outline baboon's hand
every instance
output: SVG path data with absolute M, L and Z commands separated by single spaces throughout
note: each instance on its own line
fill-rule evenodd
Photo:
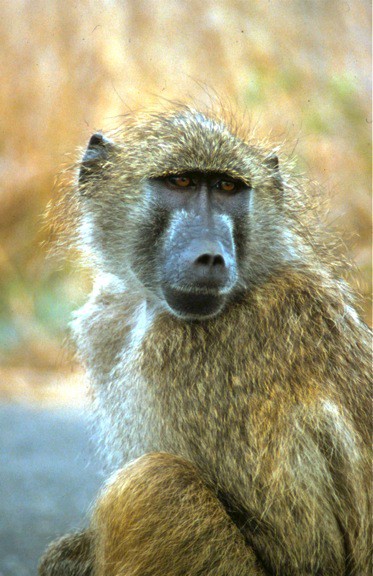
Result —
M 93 538 L 91 532 L 87 531 L 79 533 L 67 535 L 53 542 L 47 549 L 41 559 L 39 566 L 39 576 L 92 576 L 93 572 Z

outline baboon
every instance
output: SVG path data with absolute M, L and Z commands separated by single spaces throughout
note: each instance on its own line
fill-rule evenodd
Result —
M 114 473 L 99 496 L 88 531 L 67 536 L 51 545 L 41 560 L 41 576 L 263 576 L 361 576 L 371 574 L 370 461 L 370 332 L 355 310 L 353 298 L 319 226 L 307 194 L 290 170 L 265 145 L 255 144 L 235 118 L 180 105 L 169 111 L 134 114 L 123 119 L 123 129 L 112 141 L 99 133 L 92 136 L 80 166 L 79 185 L 64 197 L 77 240 L 96 272 L 96 281 L 89 302 L 78 312 L 73 323 L 74 335 L 92 387 L 93 403 L 104 453 Z

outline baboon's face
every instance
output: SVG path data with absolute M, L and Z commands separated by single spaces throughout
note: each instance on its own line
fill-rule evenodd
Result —
M 153 232 L 150 244 L 143 236 L 148 252 L 146 264 L 140 250 L 138 259 L 134 254 L 134 264 L 136 272 L 146 282 L 151 278 L 158 295 L 173 314 L 186 319 L 201 319 L 213 316 L 220 312 L 229 298 L 237 290 L 238 272 L 238 257 L 235 237 L 240 220 L 247 210 L 250 188 L 242 181 L 221 173 L 185 172 L 149 180 L 145 188 L 145 194 L 148 200 L 148 226 L 153 226 Z
M 282 215 L 282 183 L 276 156 L 249 145 L 234 135 L 221 123 L 190 111 L 128 127 L 117 145 L 98 133 L 92 136 L 82 162 L 79 176 L 81 211 L 81 239 L 100 270 L 114 274 L 133 294 L 156 302 L 173 314 L 186 320 L 201 320 L 215 316 L 224 310 L 228 303 L 269 277 L 277 267 L 288 263 L 295 255 Z

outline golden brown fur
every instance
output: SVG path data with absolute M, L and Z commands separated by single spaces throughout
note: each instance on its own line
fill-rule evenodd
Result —
M 371 559 L 370 452 L 371 425 L 370 396 L 370 333 L 355 311 L 349 291 L 327 259 L 325 248 L 318 248 L 317 235 L 305 213 L 295 208 L 303 205 L 290 182 L 284 185 L 284 209 L 277 208 L 260 164 L 265 153 L 251 147 L 250 169 L 262 192 L 254 213 L 268 206 L 262 220 L 269 225 L 260 237 L 252 224 L 258 243 L 273 251 L 249 288 L 218 316 L 201 322 L 184 322 L 148 301 L 148 294 L 113 276 L 100 278 L 88 304 L 80 311 L 73 329 L 93 387 L 94 404 L 102 432 L 103 450 L 114 468 L 121 468 L 104 489 L 92 517 L 90 555 L 94 576 L 204 575 L 369 576 Z M 117 167 L 113 159 L 114 185 L 102 183 L 104 194 L 97 192 L 97 183 L 91 188 L 93 217 L 108 222 L 118 188 Z M 123 176 L 123 190 L 132 181 L 126 202 L 135 203 L 133 183 L 141 170 L 156 173 L 123 144 L 125 152 L 119 152 L 121 171 L 131 155 L 132 161 Z M 147 117 L 146 129 L 138 127 L 134 147 L 138 151 L 143 141 L 157 133 L 168 144 L 168 124 Z M 214 164 L 234 162 L 244 150 L 226 128 L 220 134 L 226 146 Z M 57 544 L 44 560 L 43 576 L 71 574 L 58 566 L 62 548 Z M 200 122 L 192 144 L 217 135 L 190 113 L 187 131 Z M 175 137 L 172 149 L 175 159 L 182 154 L 182 162 L 204 167 L 202 160 L 183 154 L 186 143 Z M 278 223 L 288 228 L 292 257 L 285 259 L 286 240 L 272 248 Z M 125 227 L 123 238 L 145 211 L 134 207 Z M 166 153 L 156 150 L 157 140 L 144 154 L 146 158 Z M 89 575 L 76 559 L 75 576 Z M 134 138 L 131 121 L 123 140 Z M 115 250 L 106 237 L 102 251 Z M 276 255 L 280 264 L 272 264 Z

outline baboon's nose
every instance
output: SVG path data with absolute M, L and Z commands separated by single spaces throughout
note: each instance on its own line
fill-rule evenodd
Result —
M 201 241 L 201 240 L 191 244 L 189 248 L 191 260 L 194 266 L 211 269 L 212 268 L 222 268 L 226 265 L 223 248 L 220 242 L 207 239 Z
M 228 270 L 227 261 L 222 244 L 217 241 L 203 240 L 194 242 L 190 244 L 185 255 L 189 265 L 189 279 L 193 282 L 207 287 L 216 288 L 223 286 L 226 282 L 228 278 Z
M 212 268 L 212 267 L 219 266 L 223 267 L 225 266 L 225 262 L 224 257 L 220 254 L 211 253 L 207 252 L 202 254 L 197 257 L 194 263 L 196 265 L 200 266 L 204 266 Z

